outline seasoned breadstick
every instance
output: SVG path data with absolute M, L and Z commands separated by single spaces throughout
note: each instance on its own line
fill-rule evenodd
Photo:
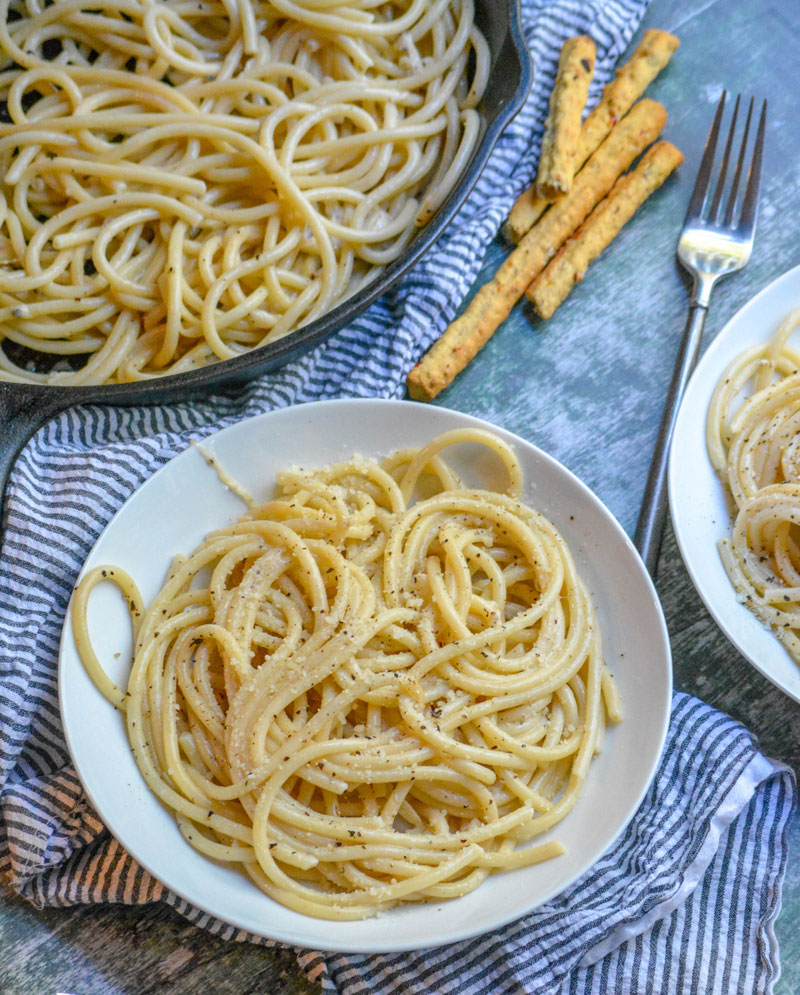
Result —
M 554 88 L 550 97 L 549 114 L 545 126 L 536 184 L 539 195 L 550 202 L 570 191 L 577 166 L 576 160 L 581 129 L 581 119 L 594 69 L 596 51 L 594 41 L 586 35 L 567 39 L 562 48 Z
M 583 123 L 576 160 L 577 171 L 604 139 L 616 122 L 624 116 L 650 83 L 667 64 L 680 43 L 675 36 L 661 30 L 648 30 L 628 63 L 619 69 L 615 78 L 604 89 L 602 98 Z M 548 206 L 548 202 L 539 196 L 535 183 L 517 199 L 503 228 L 504 236 L 516 244 L 538 219 Z
M 493 280 L 479 290 L 463 314 L 452 322 L 423 358 L 410 372 L 406 380 L 409 392 L 414 399 L 428 400 L 438 395 L 481 349 L 508 314 L 529 285 L 566 240 L 610 190 L 616 180 L 659 134 L 666 120 L 664 106 L 644 98 L 611 132 L 577 176 L 571 192 L 555 204 L 535 227 L 531 229 L 500 267 Z
M 663 141 L 652 146 L 645 154 L 636 169 L 619 179 L 608 196 L 597 206 L 583 225 L 530 285 L 526 293 L 541 318 L 549 318 L 568 295 L 574 285 L 583 279 L 589 263 L 605 249 L 643 203 L 683 161 L 682 153 L 669 142 Z

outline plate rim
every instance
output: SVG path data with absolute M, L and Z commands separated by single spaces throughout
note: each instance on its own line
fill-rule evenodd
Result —
M 724 607 L 705 587 L 699 575 L 699 552 L 696 556 L 686 533 L 685 503 L 680 496 L 677 449 L 686 430 L 684 426 L 695 394 L 705 393 L 704 411 L 707 411 L 713 390 L 722 371 L 747 346 L 741 343 L 734 353 L 730 340 L 737 337 L 732 333 L 767 301 L 787 287 L 797 284 L 797 297 L 800 302 L 800 263 L 776 277 L 749 299 L 732 315 L 710 343 L 700 359 L 688 382 L 677 416 L 668 460 L 668 480 L 670 515 L 676 540 L 683 563 L 698 595 L 726 639 L 755 670 L 788 697 L 800 704 L 800 686 L 796 690 L 787 686 L 768 664 L 764 664 L 732 631 L 732 623 L 727 621 L 728 610 L 733 609 L 740 620 L 754 621 L 770 638 L 777 656 L 783 655 L 794 667 L 798 666 L 769 628 L 735 598 L 732 585 L 728 582 L 730 592 Z M 704 444 L 705 467 L 718 490 L 725 496 L 725 487 L 711 464 Z M 720 366 L 709 390 L 709 372 Z M 771 331 L 762 325 L 762 341 L 766 341 Z M 726 518 L 731 525 L 730 510 L 726 506 Z M 719 556 L 715 547 L 712 554 Z
M 632 542 L 611 511 L 573 471 L 535 444 L 503 427 L 458 410 L 395 398 L 370 398 L 354 397 L 308 402 L 275 409 L 240 420 L 202 438 L 203 445 L 212 443 L 222 435 L 234 432 L 244 424 L 281 416 L 334 407 L 358 407 L 376 404 L 402 412 L 410 407 L 455 418 L 463 424 L 495 432 L 513 444 L 531 450 L 534 457 L 570 479 L 571 483 L 607 522 L 642 583 L 658 624 L 659 654 L 665 691 L 659 712 L 657 746 L 639 790 L 613 835 L 599 853 L 523 910 L 498 915 L 488 927 L 482 925 L 449 933 L 445 931 L 433 941 L 422 944 L 400 941 L 390 944 L 356 943 L 345 946 L 317 939 L 305 940 L 280 930 L 257 931 L 222 914 L 210 904 L 165 881 L 161 872 L 154 869 L 148 855 L 133 851 L 105 817 L 103 799 L 87 786 L 65 716 L 65 685 L 63 659 L 67 642 L 73 642 L 71 616 L 72 596 L 67 607 L 58 650 L 58 702 L 67 747 L 82 786 L 105 827 L 125 851 L 163 887 L 193 907 L 234 928 L 249 934 L 302 948 L 330 952 L 363 953 L 389 953 L 431 948 L 470 939 L 500 928 L 534 911 L 564 891 L 592 869 L 615 844 L 633 819 L 654 779 L 663 755 L 671 717 L 673 682 L 671 647 L 663 609 L 654 584 Z M 126 512 L 129 506 L 149 482 L 168 472 L 174 463 L 191 450 L 191 443 L 137 486 L 104 527 L 87 554 L 76 581 L 82 577 L 106 534 Z M 460 899 L 430 904 L 432 910 L 445 910 Z M 540 510 L 549 518 L 553 508 Z M 324 922 L 308 916 L 311 923 Z

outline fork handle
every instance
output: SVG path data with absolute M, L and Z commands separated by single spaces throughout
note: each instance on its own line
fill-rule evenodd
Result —
M 670 445 L 679 408 L 688 381 L 697 361 L 708 307 L 696 302 L 691 304 L 672 379 L 668 392 L 634 537 L 634 543 L 640 554 L 651 577 L 655 578 L 668 506 L 667 471 Z

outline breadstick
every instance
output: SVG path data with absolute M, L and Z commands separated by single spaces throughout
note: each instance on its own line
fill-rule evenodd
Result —
M 568 295 L 574 285 L 583 279 L 588 266 L 611 242 L 644 202 L 684 160 L 681 152 L 669 142 L 663 141 L 652 146 L 645 154 L 636 169 L 619 179 L 608 196 L 597 206 L 583 225 L 530 285 L 526 293 L 541 318 L 549 318 Z
M 604 89 L 602 98 L 583 123 L 576 160 L 576 169 L 580 169 L 583 164 L 605 138 L 616 122 L 624 116 L 650 83 L 667 64 L 680 43 L 675 36 L 661 30 L 648 30 L 628 63 L 619 69 L 615 78 Z M 517 198 L 502 231 L 508 240 L 517 243 L 539 218 L 548 206 L 548 202 L 539 196 L 535 184 Z
M 635 159 L 660 134 L 667 117 L 664 106 L 644 98 L 611 132 L 577 176 L 571 193 L 554 204 L 541 221 L 531 229 L 500 267 L 493 280 L 480 289 L 462 315 L 452 322 L 423 358 L 410 372 L 407 379 L 408 392 L 417 400 L 430 400 L 439 394 L 470 361 L 489 339 L 533 280 L 555 254 L 559 247 L 578 227 Z
M 593 73 L 596 53 L 595 44 L 587 35 L 567 39 L 562 48 L 554 88 L 550 97 L 549 114 L 545 126 L 536 184 L 539 195 L 550 202 L 570 191 L 577 166 L 576 161 L 581 130 L 581 119 Z

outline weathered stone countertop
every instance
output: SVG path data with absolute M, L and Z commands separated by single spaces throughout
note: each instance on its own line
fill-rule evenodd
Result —
M 707 343 L 742 305 L 774 278 L 800 262 L 800 3 L 783 0 L 654 0 L 642 26 L 669 29 L 683 41 L 670 67 L 647 92 L 670 110 L 665 135 L 683 150 L 687 163 L 637 215 L 547 325 L 519 306 L 465 374 L 437 402 L 487 419 L 533 441 L 578 473 L 632 534 L 687 305 L 686 285 L 675 261 L 675 246 L 714 107 L 722 89 L 770 99 L 759 230 L 751 263 L 716 289 L 706 328 Z M 111 995 L 157 993 L 302 993 L 319 991 L 300 977 L 292 955 L 219 940 L 194 927 L 165 907 L 127 908 L 118 906 L 38 911 L 20 901 L 0 906 L 0 992 L 10 995 Z M 759 675 L 727 642 L 697 597 L 670 533 L 666 540 L 657 581 L 671 634 L 676 684 L 742 720 L 758 735 L 763 751 L 800 769 L 800 708 Z M 777 995 L 800 993 L 800 815 L 791 826 L 791 853 L 777 928 L 783 967 Z M 496 243 L 486 255 L 485 278 L 492 274 L 506 250 Z

